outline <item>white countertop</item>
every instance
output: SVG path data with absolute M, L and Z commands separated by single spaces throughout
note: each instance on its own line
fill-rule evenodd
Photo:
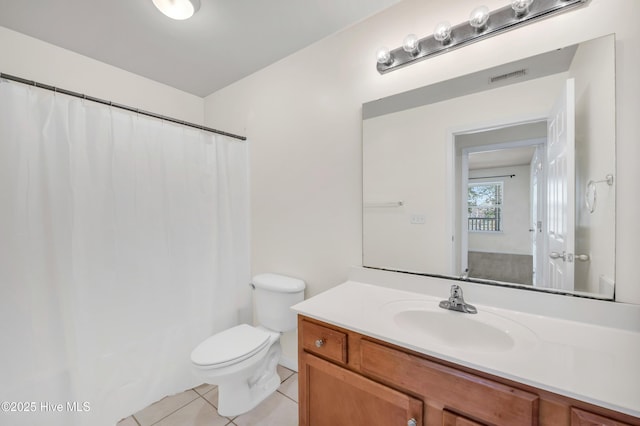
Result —
M 507 318 L 530 330 L 537 337 L 534 344 L 502 351 L 478 351 L 444 345 L 424 334 L 405 331 L 386 315 L 383 307 L 390 302 L 402 300 L 417 300 L 435 302 L 443 299 L 430 295 L 353 281 L 349 281 L 296 305 L 292 308 L 298 313 L 434 357 L 536 387 L 634 416 L 640 418 L 640 332 L 515 311 L 478 304 L 465 293 L 465 300 L 477 307 L 480 315 L 484 312 L 488 314 Z

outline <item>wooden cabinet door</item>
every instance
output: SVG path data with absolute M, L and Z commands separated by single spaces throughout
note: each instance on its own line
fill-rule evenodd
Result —
M 422 401 L 361 376 L 348 370 L 306 353 L 301 356 L 300 387 L 300 426 L 307 426 L 408 426 L 421 426 L 423 415 Z
M 481 424 L 446 410 L 443 410 L 443 426 L 484 426 Z

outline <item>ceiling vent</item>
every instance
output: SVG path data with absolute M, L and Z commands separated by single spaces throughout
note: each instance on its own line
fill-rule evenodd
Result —
M 524 77 L 527 73 L 526 69 L 521 69 L 519 70 L 518 70 L 507 73 L 500 75 L 490 77 L 490 84 L 491 84 L 503 81 L 508 79 L 515 78 Z

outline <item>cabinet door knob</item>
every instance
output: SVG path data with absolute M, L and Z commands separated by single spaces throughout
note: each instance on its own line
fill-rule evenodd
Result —
M 323 339 L 317 339 L 315 342 L 315 346 L 318 348 L 322 347 L 325 344 L 325 340 Z
M 408 426 L 417 426 L 417 422 L 415 418 L 410 418 L 412 419 L 408 420 L 407 425 Z

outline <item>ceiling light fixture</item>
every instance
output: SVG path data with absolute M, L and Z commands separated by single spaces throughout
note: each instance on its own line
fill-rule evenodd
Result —
M 383 74 L 442 53 L 449 51 L 515 28 L 521 25 L 559 13 L 566 11 L 588 2 L 588 0 L 509 0 L 508 5 L 497 10 L 491 11 L 485 6 L 479 6 L 472 11 L 469 20 L 453 27 L 446 21 L 439 23 L 434 30 L 432 35 L 419 39 L 413 34 L 408 35 L 401 46 L 390 51 L 385 48 L 377 51 L 377 69 L 379 73 Z
M 184 20 L 189 18 L 195 14 L 200 8 L 200 0 L 152 0 L 154 4 L 162 13 L 171 18 L 177 20 Z

